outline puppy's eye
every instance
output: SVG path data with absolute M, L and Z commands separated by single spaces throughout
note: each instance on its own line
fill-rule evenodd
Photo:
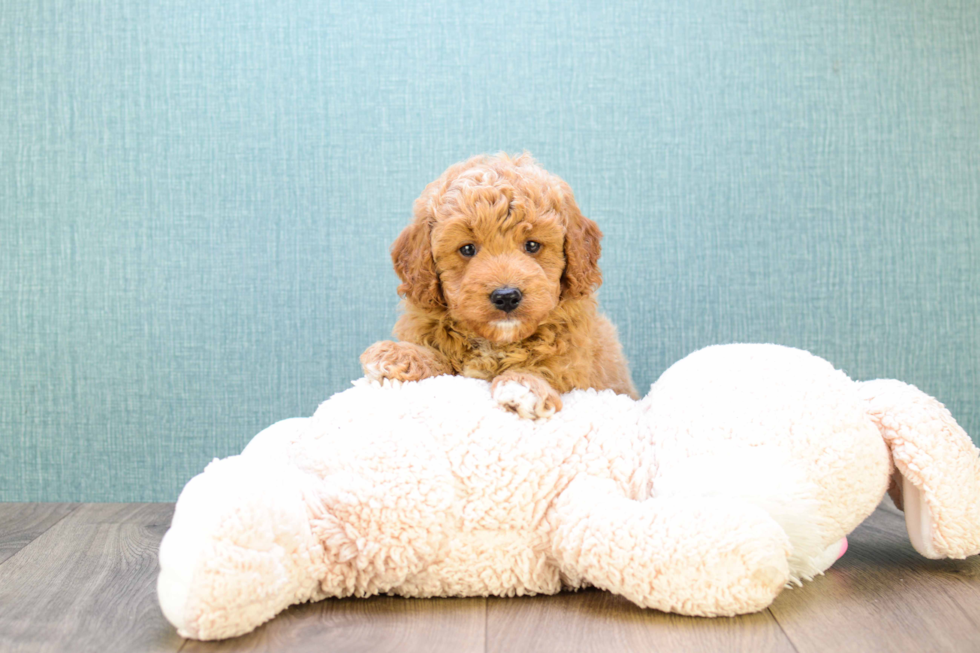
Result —
M 540 249 L 541 245 L 537 242 L 532 240 L 528 240 L 524 245 L 525 251 L 531 254 L 537 253 Z
M 464 257 L 469 258 L 474 256 L 476 252 L 475 246 L 472 244 L 466 244 L 459 248 L 459 253 Z

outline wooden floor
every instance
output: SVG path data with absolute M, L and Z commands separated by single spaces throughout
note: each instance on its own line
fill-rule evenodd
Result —
M 449 652 L 578 651 L 714 651 L 980 651 L 980 556 L 966 561 L 929 561 L 918 556 L 909 545 L 900 513 L 885 504 L 850 537 L 850 550 L 827 574 L 799 589 L 784 591 L 768 611 L 732 619 L 687 618 L 639 609 L 622 599 L 597 590 L 547 597 L 410 600 L 390 597 L 328 601 L 294 607 L 250 635 L 218 644 L 180 639 L 161 614 L 156 601 L 157 547 L 172 517 L 173 504 L 0 504 L 0 651 L 124 651 L 275 651 L 445 651 Z

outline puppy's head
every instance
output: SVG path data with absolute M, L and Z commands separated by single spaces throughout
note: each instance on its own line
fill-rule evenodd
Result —
M 400 235 L 392 247 L 393 265 L 402 282 L 398 292 L 421 307 L 449 310 L 452 317 L 480 336 L 496 343 L 514 342 L 530 336 L 563 299 L 585 297 L 602 283 L 598 263 L 601 233 L 595 223 L 581 215 L 568 184 L 539 167 L 528 154 L 514 158 L 505 155 L 476 157 L 450 167 L 440 178 L 428 185 L 414 205 L 415 219 Z

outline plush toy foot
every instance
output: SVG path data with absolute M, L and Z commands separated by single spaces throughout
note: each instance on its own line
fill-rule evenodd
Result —
M 816 571 L 815 575 L 822 574 L 844 555 L 848 547 L 847 539 L 845 537 L 827 547 L 822 554 L 816 557 L 812 562 L 812 566 Z
M 894 483 L 891 493 L 896 505 L 904 510 L 910 540 L 918 552 L 929 558 L 961 558 L 980 553 L 980 452 L 942 404 L 913 386 L 895 380 L 878 380 L 861 384 L 861 392 L 867 402 L 869 414 L 878 426 L 891 451 L 894 464 L 901 476 L 901 483 Z
M 791 547 L 787 535 L 764 510 L 743 502 L 716 498 L 653 498 L 639 503 L 626 498 L 610 480 L 578 478 L 560 495 L 557 511 L 560 522 L 555 552 L 564 573 L 574 584 L 588 583 L 624 596 L 640 606 L 688 615 L 703 616 L 732 616 L 766 609 L 790 579 L 788 558 Z
M 530 419 L 549 418 L 562 408 L 562 401 L 560 395 L 542 378 L 530 373 L 506 372 L 494 378 L 491 388 L 493 398 L 501 406 L 516 413 L 523 418 Z
M 227 638 L 249 632 L 292 604 L 312 599 L 318 590 L 316 550 L 295 470 L 273 460 L 236 456 L 211 463 L 206 470 L 188 483 L 178 499 L 173 521 L 160 546 L 160 574 L 157 587 L 161 609 L 181 636 L 203 640 Z

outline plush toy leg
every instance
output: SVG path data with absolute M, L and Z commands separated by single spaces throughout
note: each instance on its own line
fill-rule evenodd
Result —
M 878 380 L 861 384 L 861 391 L 868 404 L 869 414 L 878 426 L 891 451 L 894 463 L 901 476 L 900 482 L 894 482 L 890 492 L 896 503 L 905 512 L 907 529 L 914 548 L 928 558 L 961 558 L 980 553 L 980 452 L 942 404 L 913 386 L 895 380 Z
M 160 544 L 160 574 L 157 587 L 161 609 L 180 635 L 196 639 L 220 639 L 247 633 L 290 605 L 312 599 L 319 588 L 315 568 L 322 556 L 310 531 L 300 480 L 294 468 L 258 457 L 236 456 L 211 463 L 204 472 L 190 481 L 180 495 L 171 527 Z
M 787 535 L 765 511 L 745 502 L 714 498 L 655 498 L 640 502 L 627 499 L 611 481 L 588 477 L 576 479 L 560 496 L 557 506 L 558 530 L 555 551 L 563 572 L 573 586 L 587 583 L 622 595 L 640 606 L 689 615 L 728 616 L 766 609 L 790 579 L 788 557 L 791 548 Z

